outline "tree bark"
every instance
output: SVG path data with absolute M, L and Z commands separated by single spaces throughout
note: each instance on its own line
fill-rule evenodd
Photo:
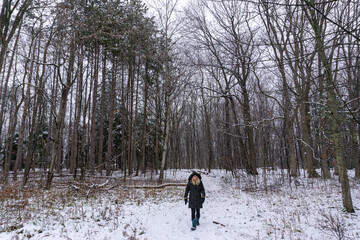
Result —
M 95 47 L 94 62 L 95 60 L 94 67 L 94 72 L 93 81 L 94 87 L 93 85 L 92 106 L 91 124 L 90 143 L 90 147 L 89 166 L 90 174 L 94 176 L 95 170 L 95 153 L 96 133 L 96 126 L 97 106 L 97 101 L 98 93 L 97 95 L 98 87 L 98 81 L 99 61 L 99 51 L 100 51 L 98 46 Z
M 307 7 L 306 14 L 307 12 L 307 17 L 314 31 L 316 44 L 316 51 L 317 51 L 323 67 L 324 69 L 327 97 L 327 103 L 330 112 L 329 116 L 329 120 L 331 125 L 331 138 L 335 148 L 336 159 L 339 171 L 339 179 L 341 184 L 342 194 L 342 199 L 344 208 L 349 212 L 355 212 L 353 207 L 350 188 L 344 156 L 343 151 L 340 140 L 342 135 L 340 134 L 341 128 L 341 123 L 339 113 L 339 106 L 336 100 L 335 86 L 334 86 L 332 73 L 331 69 L 331 65 L 327 56 L 325 52 L 325 47 L 321 33 L 321 30 L 318 21 L 319 20 L 316 15 L 314 9 L 309 6 L 315 4 L 313 0 L 310 2 L 306 0 Z
M 284 118 L 285 144 L 287 147 L 287 159 L 289 159 L 290 174 L 293 178 L 297 176 L 297 163 L 295 155 L 295 146 L 293 128 L 293 123 L 296 112 L 294 110 L 294 116 L 291 116 L 291 98 L 289 92 L 289 88 L 286 75 L 285 66 L 284 56 L 285 52 L 285 46 L 283 42 L 287 39 L 279 39 L 278 35 L 277 35 L 279 31 L 276 29 L 272 21 L 271 14 L 268 12 L 269 10 L 267 3 L 263 3 L 266 15 L 263 19 L 271 44 L 271 46 L 275 55 L 275 59 L 280 73 L 281 74 L 282 88 L 283 99 L 282 108 L 284 112 Z
M 165 130 L 163 147 L 162 158 L 161 164 L 160 173 L 158 181 L 158 184 L 162 184 L 164 176 L 164 173 L 167 155 L 168 145 L 169 135 L 170 129 L 170 107 L 169 98 L 171 98 L 167 95 L 166 94 L 166 98 L 167 100 L 165 102 L 166 109 L 165 114 Z
M 26 118 L 28 113 L 28 109 L 30 102 L 30 91 L 32 83 L 33 71 L 34 66 L 34 62 L 31 62 L 30 66 L 30 70 L 28 79 L 28 83 L 26 85 L 25 80 L 26 74 L 24 74 L 24 82 L 23 80 L 24 88 L 27 87 L 26 93 L 24 97 L 24 104 L 23 108 L 22 119 L 20 125 L 19 136 L 19 140 L 16 157 L 13 173 L 13 180 L 16 181 L 17 179 L 17 172 L 21 165 L 22 165 L 23 158 L 24 152 L 23 154 L 23 149 L 25 134 L 25 130 Z M 29 58 L 30 60 L 31 56 L 35 56 L 36 46 L 33 46 L 35 39 L 33 38 L 30 46 L 28 59 Z M 25 67 L 26 71 L 27 69 L 28 62 L 27 62 Z
M 145 67 L 145 76 L 144 80 L 145 84 L 144 89 L 144 101 L 143 116 L 143 120 L 142 139 L 142 146 L 141 150 L 142 154 L 142 174 L 145 174 L 146 170 L 146 151 L 147 127 L 147 118 L 148 98 L 148 91 L 150 78 L 148 70 L 148 62 L 146 62 Z
M 18 44 L 21 32 L 21 25 L 23 24 L 20 24 L 16 38 L 13 48 L 13 51 L 11 57 L 9 61 L 9 65 L 7 75 L 4 83 L 3 84 L 3 85 L 0 84 L 1 105 L 0 112 L 0 136 L 2 135 L 3 126 L 4 112 L 5 106 L 6 104 L 8 86 L 11 74 L 15 56 L 16 51 L 18 47 Z M 2 142 L 0 137 L 0 147 L 1 145 L 2 147 Z M 1 70 L 0 73 L 1 75 Z
M 72 135 L 70 153 L 70 164 L 69 169 L 71 175 L 72 173 L 75 179 L 76 175 L 77 161 L 79 157 L 78 154 L 78 133 L 80 124 L 81 112 L 83 100 L 83 77 L 84 79 L 83 72 L 83 58 L 82 53 L 79 53 L 78 56 L 79 59 L 78 66 L 80 74 L 77 80 L 76 89 L 76 101 L 75 99 L 76 104 L 74 117 L 74 121 L 72 131 Z M 86 111 L 85 107 L 83 111 Z
M 306 103 L 303 103 L 300 108 L 301 122 L 301 127 L 303 135 L 303 140 L 305 160 L 307 165 L 308 175 L 311 178 L 319 177 L 315 170 L 313 162 L 313 152 L 310 143 L 311 145 L 310 128 L 310 122 L 308 114 L 308 108 L 306 107 Z
M 258 174 L 257 169 L 256 156 L 254 142 L 254 136 L 252 127 L 250 126 L 251 122 L 250 105 L 250 103 L 248 93 L 246 87 L 246 81 L 247 80 L 243 79 L 242 91 L 243 99 L 243 106 L 244 116 L 245 130 L 247 138 L 249 151 L 249 161 L 251 168 L 251 174 L 256 175 Z
M 102 78 L 101 96 L 100 113 L 100 117 L 99 136 L 99 141 L 98 160 L 98 170 L 100 173 L 101 176 L 104 168 L 103 163 L 103 158 L 104 138 L 104 129 L 105 109 L 105 99 L 106 73 L 106 66 L 107 60 L 106 51 L 104 51 L 103 61 Z
M 32 3 L 32 0 L 24 0 L 21 4 L 21 1 L 19 0 L 13 3 L 13 2 L 8 0 L 4 0 L 1 10 L 0 15 L 0 47 L 1 45 L 0 54 L 0 73 L 2 73 L 7 51 L 8 46 L 14 35 L 17 29 L 21 23 L 23 19 L 25 14 L 28 10 Z M 12 18 L 14 13 L 16 14 L 15 18 Z M 19 6 L 18 10 L 15 8 Z
M 111 84 L 109 104 L 109 118 L 108 137 L 108 141 L 107 145 L 108 145 L 107 149 L 106 160 L 106 176 L 110 176 L 111 175 L 112 167 L 112 159 L 113 153 L 112 149 L 113 143 L 113 133 L 114 113 L 115 96 L 116 80 L 116 75 L 117 69 L 116 71 L 117 66 L 116 59 L 113 59 L 112 73 L 111 80 Z
M 34 162 L 34 154 L 36 150 L 39 140 L 37 139 L 40 134 L 41 124 L 42 126 L 41 117 L 42 113 L 43 115 L 43 110 L 40 106 L 44 103 L 41 90 L 43 89 L 44 83 L 44 79 L 46 68 L 45 64 L 42 65 L 42 70 L 40 76 L 40 64 L 38 64 L 36 74 L 36 81 L 34 85 L 36 86 L 35 92 L 36 92 L 34 103 L 34 109 L 32 118 L 31 129 L 29 136 L 28 149 L 28 153 L 25 159 L 25 167 L 23 181 L 23 186 L 25 186 L 27 181 L 30 170 Z M 52 36 L 51 32 L 48 40 L 45 45 L 44 50 L 42 63 L 47 63 L 47 52 L 51 42 Z M 39 36 L 38 41 L 38 55 L 36 61 L 39 62 L 40 56 L 40 49 L 42 40 Z M 41 24 L 41 30 L 42 28 L 42 22 Z
M 71 39 L 70 53 L 68 69 L 66 79 L 66 83 L 62 83 L 61 94 L 60 104 L 58 112 L 55 119 L 55 127 L 53 135 L 54 139 L 52 146 L 51 155 L 50 165 L 48 170 L 46 186 L 46 190 L 50 190 L 52 183 L 56 161 L 57 159 L 59 162 L 61 156 L 58 155 L 60 150 L 61 150 L 62 138 L 61 134 L 64 122 L 65 114 L 67 103 L 68 94 L 72 85 L 74 81 L 72 78 L 75 60 L 76 48 L 75 39 Z M 58 72 L 59 78 L 61 82 L 60 69 L 58 68 L 55 70 Z

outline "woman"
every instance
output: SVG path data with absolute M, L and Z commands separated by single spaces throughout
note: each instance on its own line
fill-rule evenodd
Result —
M 188 200 L 189 199 L 189 208 L 191 208 L 191 212 L 192 228 L 190 229 L 194 230 L 196 229 L 196 225 L 199 225 L 200 211 L 205 200 L 205 191 L 201 178 L 200 174 L 194 171 L 189 177 L 187 186 L 186 187 L 184 198 L 185 200 L 185 205 L 187 204 Z M 189 198 L 188 197 L 189 192 L 190 194 Z M 196 216 L 195 214 L 196 211 Z

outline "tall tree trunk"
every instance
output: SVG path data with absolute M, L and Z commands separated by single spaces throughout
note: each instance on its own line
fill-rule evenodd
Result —
M 24 82 L 23 80 L 24 88 L 27 87 L 26 93 L 24 99 L 24 104 L 23 108 L 22 119 L 20 125 L 19 136 L 19 140 L 16 157 L 13 174 L 13 180 L 16 181 L 17 179 L 17 172 L 19 168 L 22 164 L 23 158 L 23 149 L 25 134 L 25 130 L 26 118 L 28 113 L 28 109 L 30 102 L 30 90 L 32 83 L 33 70 L 34 66 L 34 62 L 31 62 L 30 66 L 30 70 L 27 84 L 25 84 L 25 80 L 26 74 L 24 74 Z M 30 60 L 31 56 L 35 56 L 36 47 L 34 45 L 33 47 L 34 41 L 36 39 L 33 38 L 30 46 L 28 59 L 29 58 Z M 25 68 L 26 70 L 27 68 L 27 61 Z M 32 53 L 30 52 L 33 51 Z
M 316 44 L 316 51 L 317 51 L 323 67 L 324 67 L 324 71 L 326 86 L 327 99 L 327 103 L 330 112 L 329 116 L 329 120 L 331 125 L 331 138 L 335 148 L 335 152 L 337 164 L 339 169 L 339 177 L 341 185 L 343 205 L 348 212 L 354 212 L 352 201 L 350 188 L 344 156 L 343 149 L 341 145 L 341 137 L 340 133 L 341 127 L 341 120 L 339 114 L 339 105 L 336 99 L 336 95 L 334 87 L 333 79 L 330 62 L 325 52 L 325 46 L 318 20 L 315 11 L 310 5 L 314 6 L 315 2 L 312 0 L 312 2 L 306 1 L 307 7 L 307 16 L 310 23 L 314 31 Z
M 48 135 L 46 141 L 47 142 L 46 149 L 44 157 L 44 161 L 43 159 L 42 164 L 43 173 L 42 171 L 39 187 L 41 187 L 43 178 L 48 170 L 49 163 L 51 160 L 51 152 L 53 144 L 53 137 L 54 127 L 56 115 L 55 116 L 56 111 L 56 107 L 58 104 L 58 98 L 57 94 L 59 87 L 59 72 L 57 68 L 55 66 L 53 73 L 52 83 L 51 88 L 51 95 L 53 99 L 53 101 L 51 105 L 50 106 L 48 122 Z M 57 62 L 57 66 L 59 66 L 61 60 L 57 53 L 55 53 L 55 58 Z
M 149 86 L 148 82 L 150 81 L 150 78 L 148 70 L 148 62 L 146 62 L 145 67 L 145 77 L 144 82 L 145 80 L 144 93 L 144 100 L 143 119 L 142 139 L 142 143 L 141 146 L 142 146 L 141 150 L 142 154 L 141 153 L 142 159 L 142 174 L 145 174 L 146 170 L 146 151 L 147 127 L 147 122 L 148 94 L 148 90 Z
M 320 156 L 321 154 L 321 165 L 323 176 L 323 178 L 327 178 L 326 179 L 331 177 L 330 170 L 329 162 L 328 149 L 326 142 L 326 137 L 325 132 L 327 132 L 327 126 L 329 125 L 327 117 L 326 117 L 323 112 L 320 116 L 319 121 L 319 132 L 320 130 L 319 142 L 321 151 Z M 324 85 L 325 87 L 324 81 L 324 77 L 322 73 L 321 66 L 321 61 L 322 60 L 318 59 L 318 68 L 317 72 L 318 76 L 322 76 L 319 79 L 319 98 L 322 99 L 325 95 L 324 90 L 325 92 Z
M 0 52 L 0 74 L 2 73 L 4 65 L 9 44 L 13 37 L 18 27 L 20 26 L 25 14 L 28 10 L 32 3 L 32 0 L 25 0 L 21 2 L 20 0 L 14 1 L 5 0 L 2 4 L 0 15 L 0 47 L 1 45 Z M 13 17 L 14 12 L 16 14 L 14 18 Z
M 121 113 L 122 111 L 121 124 L 122 125 L 121 132 L 122 136 L 121 137 L 121 149 L 122 169 L 124 173 L 123 178 L 124 183 L 126 181 L 127 173 L 127 167 L 128 157 L 127 148 L 128 144 L 126 131 L 126 127 L 128 123 L 128 113 L 126 109 L 127 93 L 124 91 L 126 90 L 124 86 L 125 84 L 125 73 L 124 66 L 122 66 L 121 75 L 121 85 L 123 86 L 121 92 Z
M 327 179 L 331 177 L 330 172 L 328 161 L 327 147 L 326 146 L 324 133 L 321 132 L 320 134 L 320 138 L 321 156 L 321 162 L 322 160 L 321 166 L 323 174 L 323 178 L 325 178 Z
M 134 75 L 133 64 L 131 63 L 130 62 L 128 71 L 129 71 L 128 75 L 127 94 L 127 100 L 128 106 L 127 104 L 128 109 L 127 110 L 128 114 L 127 123 L 128 142 L 127 155 L 127 170 L 129 175 L 133 174 L 132 173 L 132 168 L 131 168 L 133 156 L 132 157 L 133 151 L 132 152 L 133 146 L 133 97 L 134 93 L 133 89 L 134 83 Z
M 160 92 L 158 84 L 157 85 L 157 95 L 155 96 L 156 102 L 156 110 L 155 129 L 155 154 L 153 163 L 152 167 L 156 169 L 156 175 L 158 170 L 159 156 L 159 152 L 160 152 L 159 148 L 160 142 L 159 144 L 160 139 L 159 134 L 161 124 L 161 120 L 162 116 L 161 115 L 160 96 Z
M 112 149 L 113 141 L 113 132 L 114 112 L 115 97 L 116 83 L 116 77 L 117 69 L 116 71 L 117 66 L 116 59 L 113 59 L 112 73 L 111 80 L 111 86 L 109 103 L 109 117 L 108 138 L 108 144 L 106 158 L 106 176 L 110 176 L 112 169 L 112 159 L 113 153 Z
M 0 86 L 1 103 L 0 114 L 0 146 L 2 146 L 1 138 L 3 127 L 4 111 L 6 103 L 8 87 L 9 82 L 12 71 L 13 64 L 15 55 L 17 49 L 20 36 L 21 32 L 21 26 L 20 24 L 18 31 L 15 42 L 13 47 L 13 51 L 11 57 L 9 61 L 9 65 L 7 75 L 4 83 L 2 86 L 0 82 Z M 1 75 L 1 70 L 0 73 Z
M 138 176 L 140 165 L 140 158 L 137 157 L 138 142 L 137 139 L 138 134 L 137 131 L 138 113 L 139 85 L 139 77 L 140 73 L 139 72 L 140 68 L 138 68 L 136 80 L 135 99 L 134 119 L 133 126 L 133 144 L 132 155 L 133 157 L 132 162 L 134 163 L 133 165 L 134 167 L 136 162 L 136 170 L 135 175 Z
M 83 94 L 83 60 L 82 53 L 79 53 L 78 59 L 79 76 L 77 80 L 76 89 L 76 101 L 75 99 L 76 104 L 74 117 L 74 121 L 72 131 L 72 137 L 71 142 L 69 166 L 70 174 L 74 174 L 74 178 L 76 177 L 76 173 L 78 154 L 78 133 L 80 124 L 81 114 Z M 86 111 L 85 107 L 83 111 Z M 86 94 L 85 97 L 86 99 Z
M 13 86 L 11 97 L 10 117 L 9 122 L 9 127 L 5 152 L 4 161 L 4 180 L 2 181 L 6 182 L 8 178 L 12 157 L 12 153 L 14 137 L 15 132 L 17 123 L 18 113 L 22 104 L 24 98 L 23 96 L 19 104 L 17 104 L 16 95 L 17 87 Z
M 170 128 L 170 113 L 171 111 L 170 104 L 169 100 L 170 96 L 166 95 L 166 99 L 165 104 L 166 108 L 165 115 L 165 130 L 163 147 L 162 158 L 161 164 L 160 173 L 158 181 L 159 184 L 162 184 L 164 176 L 164 173 L 166 161 L 168 148 L 168 144 Z
M 100 113 L 100 117 L 99 136 L 99 141 L 98 160 L 98 171 L 99 171 L 101 175 L 104 168 L 103 163 L 103 158 L 104 138 L 104 129 L 105 109 L 105 99 L 106 73 L 106 66 L 107 60 L 106 51 L 104 51 L 103 61 L 102 78 L 101 96 Z
M 246 83 L 244 79 L 242 87 L 243 103 L 244 118 L 245 128 L 247 139 L 249 151 L 249 161 L 251 168 L 251 172 L 249 173 L 256 175 L 258 174 L 257 170 L 256 157 L 254 142 L 254 136 L 252 127 L 250 126 L 251 122 L 250 103 L 248 93 L 246 87 Z
M 204 123 L 206 142 L 206 144 L 208 152 L 207 157 L 208 155 L 207 168 L 209 173 L 210 173 L 213 166 L 213 151 L 213 142 L 211 132 L 211 128 L 210 123 L 211 125 L 210 118 L 210 114 L 207 107 L 207 104 L 205 104 L 206 101 L 204 92 L 204 88 L 201 88 L 201 95 L 203 104 L 204 116 L 205 121 Z
M 94 62 L 95 60 L 94 67 L 94 72 L 93 81 L 94 87 L 93 85 L 92 106 L 91 124 L 90 143 L 90 147 L 89 166 L 90 174 L 94 176 L 95 170 L 95 153 L 96 133 L 96 122 L 97 110 L 96 112 L 97 106 L 97 101 L 98 93 L 97 95 L 98 87 L 98 81 L 99 61 L 99 47 L 97 46 L 95 47 Z
M 90 69 L 91 68 L 87 67 L 86 72 L 86 78 L 84 79 L 85 83 L 84 90 L 85 88 L 84 97 L 84 105 L 82 113 L 82 126 L 80 136 L 81 143 L 79 147 L 80 150 L 77 157 L 78 158 L 77 163 L 77 168 L 79 168 L 80 168 L 80 180 L 84 180 L 85 178 L 85 171 L 86 159 L 87 155 L 86 153 L 85 146 L 88 145 L 87 130 L 88 132 L 89 125 L 87 122 L 89 123 L 91 114 L 90 106 L 91 98 L 91 89 L 92 85 L 91 85 L 88 80 Z M 74 180 L 76 177 L 76 173 L 77 169 L 76 170 L 74 176 Z M 90 88 L 88 87 L 89 83 L 90 84 Z
M 304 152 L 306 164 L 307 165 L 308 175 L 310 178 L 319 177 L 315 170 L 313 162 L 313 153 L 310 143 L 311 145 L 310 130 L 310 120 L 309 120 L 307 104 L 303 103 L 300 108 L 301 122 L 301 126 L 303 137 Z
M 290 100 L 287 87 L 286 79 L 283 79 L 283 90 L 284 102 L 285 108 L 284 106 L 285 127 L 285 140 L 287 143 L 287 147 L 289 156 L 288 157 L 290 160 L 290 175 L 294 177 L 298 176 L 297 175 L 297 164 L 295 156 L 295 146 L 293 128 L 293 121 L 291 117 L 290 116 Z
M 61 150 L 62 137 L 61 134 L 63 127 L 67 102 L 68 94 L 73 83 L 74 82 L 72 78 L 73 76 L 73 72 L 75 60 L 76 48 L 75 40 L 72 39 L 70 50 L 70 55 L 69 62 L 66 79 L 66 83 L 62 83 L 61 96 L 59 109 L 55 119 L 55 127 L 53 135 L 54 137 L 51 153 L 51 158 L 47 176 L 46 189 L 50 190 L 52 183 L 56 161 L 57 159 L 59 162 L 61 156 L 58 155 Z M 57 71 L 61 82 L 60 69 L 58 68 L 54 71 Z
M 38 142 L 38 137 L 40 133 L 41 123 L 41 118 L 42 110 L 41 106 L 43 103 L 43 97 L 41 91 L 38 89 L 42 89 L 44 85 L 44 80 L 46 65 L 44 64 L 42 66 L 41 76 L 40 73 L 40 66 L 38 63 L 37 68 L 36 75 L 36 81 L 34 85 L 38 88 L 35 89 L 36 94 L 34 99 L 34 108 L 28 145 L 28 153 L 25 159 L 25 168 L 23 180 L 23 186 L 25 186 L 27 181 L 30 170 L 34 162 L 34 154 L 36 150 Z M 51 38 L 50 36 L 45 45 L 44 49 L 43 58 L 42 62 L 45 63 L 47 62 L 47 54 L 48 48 L 51 42 Z M 40 56 L 40 48 L 42 40 L 39 36 L 38 41 L 38 55 L 36 61 L 39 62 Z M 42 29 L 42 22 L 40 27 Z
M 239 152 L 241 156 L 241 162 L 244 167 L 249 174 L 253 173 L 252 167 L 250 162 L 249 161 L 249 152 L 246 148 L 246 146 L 242 138 L 241 128 L 239 124 L 236 125 L 238 126 L 235 126 L 235 132 L 237 136 L 238 145 L 239 149 Z M 232 97 L 229 97 L 230 102 L 232 107 L 232 113 L 234 120 L 235 124 L 240 122 L 238 119 L 236 108 L 236 106 Z
M 224 103 L 225 110 L 224 108 L 225 114 L 225 118 L 223 122 L 224 134 L 224 159 L 223 159 L 225 166 L 226 170 L 232 170 L 233 161 L 232 154 L 231 136 L 230 121 L 231 123 L 230 114 L 230 102 L 228 98 L 225 98 L 225 105 Z M 228 90 L 227 93 L 229 94 Z
M 293 128 L 293 123 L 296 113 L 294 110 L 294 116 L 291 116 L 291 98 L 289 92 L 285 67 L 285 43 L 282 43 L 287 39 L 279 39 L 278 34 L 277 36 L 278 31 L 274 25 L 272 16 L 269 12 L 269 7 L 267 3 L 263 3 L 266 15 L 266 18 L 263 18 L 263 23 L 264 23 L 269 37 L 271 42 L 271 46 L 274 53 L 277 66 L 281 75 L 282 87 L 282 93 L 283 99 L 282 108 L 284 112 L 284 134 L 285 146 L 287 146 L 286 152 L 288 156 L 287 157 L 289 163 L 290 173 L 291 176 L 296 177 L 297 175 L 297 164 L 295 154 L 295 146 Z

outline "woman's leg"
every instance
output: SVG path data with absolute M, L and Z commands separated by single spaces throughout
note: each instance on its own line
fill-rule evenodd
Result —
M 200 209 L 196 209 L 196 225 L 201 225 L 199 223 L 200 213 Z
M 197 226 L 195 215 L 195 211 L 196 209 L 195 208 L 191 208 L 191 212 L 192 222 L 192 228 L 190 229 L 195 230 L 196 228 L 196 224 Z
M 191 208 L 191 220 L 194 220 L 195 218 L 195 208 Z

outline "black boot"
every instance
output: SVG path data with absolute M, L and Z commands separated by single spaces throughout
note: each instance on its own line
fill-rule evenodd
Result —
M 196 219 L 193 219 L 192 222 L 192 226 L 191 230 L 196 230 Z
M 196 218 L 196 225 L 199 226 L 201 224 L 199 222 L 199 218 Z

